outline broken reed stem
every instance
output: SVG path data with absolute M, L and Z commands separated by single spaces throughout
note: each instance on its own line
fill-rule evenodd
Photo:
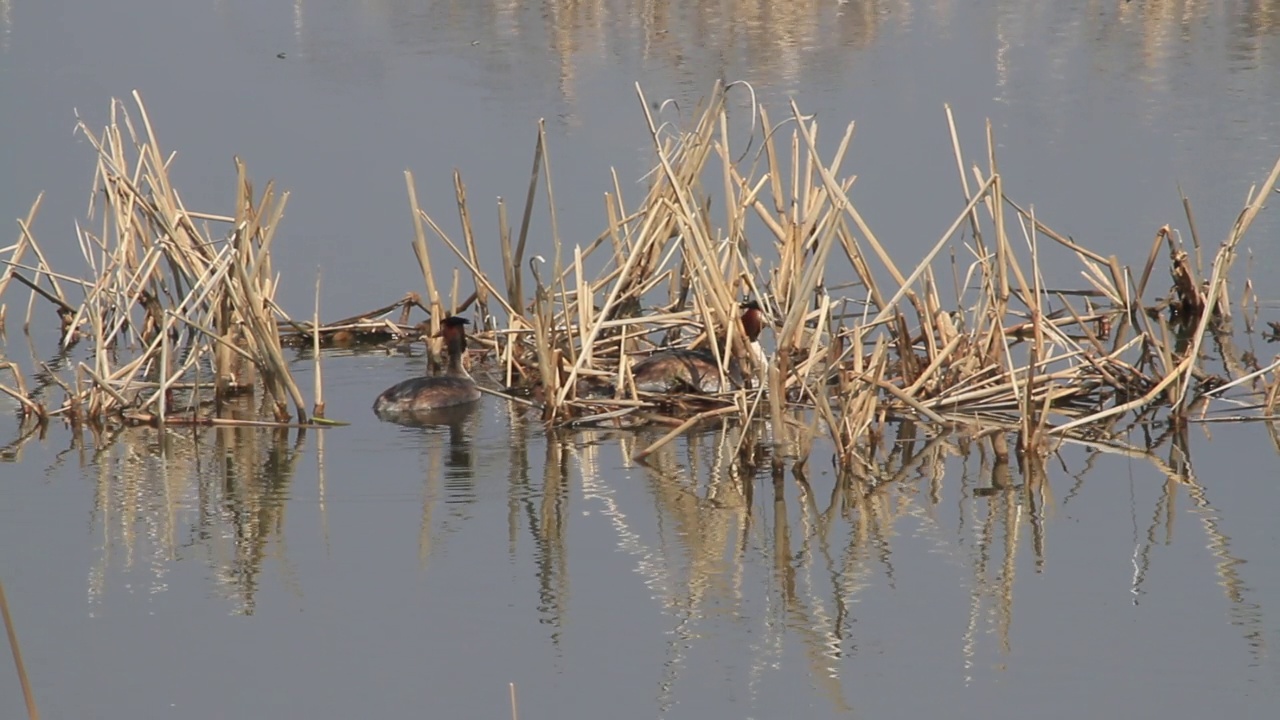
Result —
M 652 444 L 633 455 L 632 460 L 641 461 L 658 450 L 696 425 L 704 421 L 738 412 L 738 408 L 735 404 L 703 412 L 688 418 Z
M 29 720 L 39 720 L 40 715 L 36 703 L 34 694 L 27 673 L 13 621 L 4 588 L 3 580 L 0 580 L 0 613 L 2 613 L 7 635 L 27 710 Z
M 321 283 L 321 272 L 317 269 L 312 330 L 312 348 L 314 359 L 314 403 L 312 413 L 313 417 L 323 419 L 325 415 L 325 404 L 323 394 L 322 369 L 320 346 L 320 305 Z
M 454 174 L 455 195 L 461 228 L 468 255 L 468 265 L 473 268 L 478 267 L 479 261 L 466 196 L 466 190 L 460 172 L 455 169 Z M 487 300 L 488 290 L 485 284 L 480 281 L 481 275 L 478 270 L 472 269 L 473 284 L 476 289 L 476 302 L 480 312 L 480 328 L 491 328 L 489 309 Z

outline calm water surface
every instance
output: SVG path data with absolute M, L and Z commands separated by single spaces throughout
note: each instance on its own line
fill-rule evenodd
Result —
M 509 717 L 509 682 L 517 686 L 521 717 L 995 717 L 1271 718 L 1280 710 L 1280 533 L 1276 446 L 1265 426 L 1193 425 L 1184 438 L 1160 437 L 1151 458 L 1067 446 L 1039 482 L 957 441 L 906 428 L 886 441 L 872 489 L 837 485 L 821 447 L 803 476 L 772 477 L 761 438 L 737 428 L 691 434 L 639 465 L 628 458 L 658 434 L 553 434 L 493 397 L 453 427 L 409 430 L 378 423 L 367 408 L 378 391 L 420 369 L 421 357 L 336 353 L 325 358 L 328 412 L 353 424 L 320 435 L 232 429 L 77 437 L 61 427 L 22 442 L 7 399 L 0 399 L 0 567 L 44 718 Z M 83 218 L 94 156 L 72 129 L 77 116 L 104 125 L 110 98 L 142 92 L 188 206 L 226 213 L 233 197 L 232 155 L 292 192 L 276 250 L 287 310 L 309 314 L 314 272 L 326 275 L 325 315 L 351 315 L 419 289 L 402 171 L 414 170 L 425 210 L 445 221 L 454 217 L 451 169 L 464 172 L 488 263 L 497 268 L 492 198 L 523 198 L 538 118 L 547 118 L 562 235 L 581 243 L 600 232 L 611 165 L 635 199 L 651 160 L 634 84 L 689 111 L 717 78 L 747 79 L 778 118 L 789 96 L 820 118 L 828 148 L 848 120 L 858 124 L 846 170 L 860 175 L 851 199 L 908 265 L 935 240 L 961 206 L 942 108 L 950 102 L 971 158 L 983 157 L 983 124 L 991 119 L 1009 192 L 1062 232 L 1139 264 L 1160 224 L 1183 224 L 1177 188 L 1191 197 L 1206 243 L 1224 238 L 1248 190 L 1280 156 L 1280 8 L 1273 2 L 645 2 L 205 2 L 0 0 L 0 218 L 22 217 L 38 192 L 47 194 L 34 230 L 56 267 L 79 273 L 73 221 Z M 1251 230 L 1251 275 L 1264 302 L 1277 297 L 1280 215 L 1269 209 Z M 12 316 L 25 313 L 25 295 L 9 291 L 10 333 L 0 357 L 33 373 L 33 357 Z M 0 662 L 0 718 L 23 713 L 16 675 Z M 51 337 L 36 331 L 36 357 L 51 358 Z M 544 220 L 531 250 L 549 249 Z M 1255 337 L 1259 358 L 1275 352 Z

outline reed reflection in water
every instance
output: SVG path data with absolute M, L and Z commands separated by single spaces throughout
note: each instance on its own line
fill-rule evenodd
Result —
M 528 60 L 548 56 L 562 100 L 572 106 L 579 100 L 579 87 L 600 58 L 620 60 L 649 72 L 663 70 L 682 86 L 699 92 L 714 78 L 745 79 L 771 91 L 791 92 L 800 84 L 840 88 L 839 77 L 859 61 L 858 54 L 891 35 L 916 31 L 946 35 L 956 26 L 978 21 L 995 29 L 992 65 L 1002 97 L 1008 92 L 1021 63 L 1024 46 L 1049 55 L 1058 76 L 1079 57 L 1117 69 L 1137 68 L 1154 100 L 1168 99 L 1196 68 L 1188 61 L 1193 35 L 1221 35 L 1231 68 L 1249 70 L 1274 66 L 1280 59 L 1280 44 L 1268 41 L 1280 27 L 1280 4 L 1274 0 L 1246 2 L 1199 2 L 1195 0 L 1153 0 L 1138 3 L 1091 0 L 1084 3 L 1002 0 L 976 4 L 913 0 L 801 0 L 783 3 L 746 0 L 683 3 L 666 0 L 546 0 L 530 3 L 446 0 L 421 5 L 381 0 L 361 5 L 362 24 L 382 21 L 396 44 L 435 51 L 474 43 L 485 70 L 483 80 L 501 92 L 521 92 L 525 84 L 511 81 L 512 74 L 539 73 L 542 65 Z M 295 2 L 294 22 L 301 53 L 333 42 L 336 28 L 311 28 L 308 2 Z
M 300 460 L 308 453 L 308 432 L 238 426 L 189 429 L 117 428 L 93 432 L 91 456 L 81 458 L 95 485 L 92 520 L 101 538 L 101 554 L 89 577 L 90 605 L 99 603 L 109 581 L 117 575 L 128 576 L 142 566 L 148 571 L 147 593 L 166 591 L 166 578 L 171 563 L 199 558 L 212 569 L 215 583 L 237 613 L 254 614 L 256 594 L 266 561 L 274 557 L 286 586 L 294 575 L 283 540 L 287 504 Z M 239 419 L 256 419 L 256 411 L 242 402 Z
M 506 471 L 506 559 L 535 577 L 531 595 L 511 601 L 531 607 L 552 646 L 562 647 L 573 611 L 571 577 L 579 584 L 634 582 L 635 604 L 651 602 L 668 632 L 662 657 L 655 659 L 658 710 L 667 713 L 698 687 L 710 657 L 723 664 L 727 647 L 741 646 L 734 681 L 756 700 L 778 670 L 799 659 L 832 714 L 857 711 L 858 669 L 882 652 L 884 623 L 921 621 L 905 608 L 889 617 L 869 615 L 877 597 L 909 602 L 923 565 L 952 578 L 958 593 L 928 598 L 929 614 L 949 614 L 948 601 L 967 602 L 962 634 L 937 637 L 932 651 L 962 663 L 965 683 L 977 682 L 1018 655 L 1020 630 L 1015 605 L 1027 576 L 1072 573 L 1052 556 L 1079 557 L 1069 515 L 1116 479 L 1096 468 L 1120 458 L 1165 478 L 1142 494 L 1154 501 L 1132 500 L 1136 545 L 1114 551 L 1133 558 L 1129 593 L 1135 607 L 1147 602 L 1152 577 L 1172 570 L 1161 566 L 1162 549 L 1184 533 L 1209 549 L 1205 571 L 1221 587 L 1222 610 L 1254 667 L 1266 660 L 1266 613 L 1230 537 L 1231 519 L 1215 506 L 1191 463 L 1189 428 L 1136 433 L 1137 444 L 1098 443 L 1068 446 L 1046 466 L 1023 466 L 1003 450 L 1008 441 L 996 430 L 947 435 L 909 423 L 900 424 L 858 471 L 837 477 L 821 466 L 822 448 L 816 448 L 811 465 L 797 465 L 775 453 L 766 424 L 727 424 L 698 430 L 636 462 L 627 459 L 665 433 L 659 428 L 637 432 L 544 430 L 523 407 L 498 406 L 507 447 L 496 454 L 484 447 L 495 436 L 474 411 L 401 432 L 400 440 L 418 447 L 422 511 L 417 553 L 434 586 L 448 592 L 459 564 L 430 565 L 452 536 L 475 532 L 480 516 L 493 514 L 502 471 Z M 159 432 L 146 428 L 121 429 L 72 441 L 71 454 L 95 481 L 94 526 L 102 545 L 89 579 L 89 603 L 96 606 L 108 586 L 145 573 L 144 592 L 163 593 L 175 563 L 202 562 L 234 613 L 253 614 L 263 576 L 274 572 L 285 589 L 308 584 L 290 560 L 285 520 L 299 481 L 299 467 L 315 450 L 319 513 L 326 516 L 324 434 L 235 427 Z M 605 539 L 618 561 L 574 566 L 569 559 Z M 451 551 L 470 571 L 495 560 L 467 553 L 471 540 L 460 540 Z M 1197 521 L 1178 529 L 1177 519 L 1187 514 Z

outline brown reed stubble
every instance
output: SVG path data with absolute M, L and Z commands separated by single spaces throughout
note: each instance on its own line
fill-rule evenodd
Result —
M 788 119 L 773 125 L 765 108 L 752 106 L 760 121 L 757 152 L 749 164 L 734 159 L 725 89 L 718 85 L 687 128 L 679 132 L 657 122 L 643 93 L 637 88 L 656 158 L 647 195 L 628 213 L 617 180 L 605 197 L 607 229 L 545 283 L 536 271 L 539 289 L 529 307 L 506 303 L 513 315 L 504 334 L 508 384 L 520 382 L 518 367 L 530 372 L 549 423 L 602 422 L 617 425 L 662 420 L 674 409 L 687 409 L 687 417 L 720 416 L 719 407 L 735 406 L 746 421 L 764 407 L 781 454 L 801 455 L 817 433 L 828 433 L 845 465 L 866 454 L 889 422 L 906 417 L 957 428 L 979 421 L 1015 430 L 1021 454 L 1041 456 L 1086 428 L 1106 429 L 1115 417 L 1156 404 L 1177 415 L 1186 412 L 1192 379 L 1209 377 L 1199 358 L 1200 339 L 1211 329 L 1226 296 L 1225 280 L 1236 246 L 1275 182 L 1275 172 L 1255 195 L 1210 269 L 1203 301 L 1176 320 L 1191 343 L 1180 349 L 1170 327 L 1143 297 L 1154 271 L 1155 249 L 1138 279 L 1113 256 L 1104 256 L 1054 230 L 1010 197 L 996 163 L 994 131 L 986 125 L 986 167 L 967 166 L 949 107 L 946 114 L 965 206 L 910 273 L 900 269 L 849 196 L 854 177 L 840 178 L 840 166 L 854 134 L 850 123 L 830 161 L 819 153 L 817 122 L 792 103 Z M 709 344 L 723 366 L 743 343 L 735 318 L 735 294 L 759 298 L 774 318 L 773 353 L 756 386 L 689 405 L 637 394 L 628 386 L 630 355 L 655 331 L 695 344 L 720 335 L 727 344 Z M 1045 287 L 1040 263 L 1050 249 L 1078 259 L 1087 290 L 1070 292 Z M 576 397 L 576 380 L 595 373 L 617 379 L 613 399 L 586 400 Z M 825 277 L 837 267 L 837 246 L 863 297 L 832 297 Z M 954 303 L 942 300 L 934 267 L 949 246 L 957 288 Z M 1200 286 L 1198 267 L 1174 253 L 1175 295 Z M 587 279 L 582 261 L 606 241 L 613 253 L 596 279 Z M 723 187 L 723 225 L 714 227 L 706 178 Z M 503 258 L 507 298 L 515 301 L 523 267 Z M 539 134 L 522 238 L 536 188 L 546 136 Z M 973 252 L 962 283 L 954 249 L 957 244 Z M 866 311 L 856 320 L 833 309 L 866 300 Z M 641 315 L 637 307 L 655 300 L 663 283 L 667 305 Z M 1142 369 L 1140 349 L 1161 362 Z M 476 273 L 473 249 L 466 254 L 454 251 Z M 1198 251 L 1199 243 L 1188 201 L 1183 201 Z M 1156 238 L 1173 246 L 1173 233 L 1165 227 Z M 1007 229 L 1011 221 L 1023 232 L 1017 244 Z M 505 232 L 500 240 L 506 257 L 512 248 Z M 790 124 L 788 153 L 779 147 Z M 774 251 L 763 253 L 761 229 Z M 1192 283 L 1179 282 L 1177 273 L 1191 273 Z M 957 238 L 967 228 L 972 244 Z
M 679 424 L 686 418 L 768 414 L 778 455 L 803 457 L 815 437 L 826 432 L 846 465 L 869 453 L 889 422 L 906 417 L 956 427 L 978 420 L 1015 430 L 1023 453 L 1043 454 L 1084 427 L 1107 427 L 1120 415 L 1157 406 L 1183 415 L 1193 402 L 1192 381 L 1209 378 L 1199 358 L 1201 341 L 1228 305 L 1226 280 L 1240 239 L 1274 185 L 1280 165 L 1251 201 L 1208 272 L 1208 287 L 1200 291 L 1201 263 L 1176 249 L 1174 231 L 1162 227 L 1136 287 L 1130 269 L 1056 232 L 1009 197 L 996 161 L 993 131 L 986 125 L 986 167 L 967 166 L 949 108 L 947 118 L 965 206 L 910 273 L 900 269 L 849 196 L 855 180 L 840 169 L 855 132 L 849 124 L 830 160 L 819 152 L 818 123 L 792 103 L 790 117 L 776 125 L 754 101 L 750 162 L 735 155 L 726 88 L 717 86 L 686 130 L 659 122 L 637 86 L 656 160 L 645 196 L 629 210 L 615 172 L 604 200 L 608 227 L 592 242 L 567 249 L 558 234 L 545 129 L 540 124 L 518 239 L 513 244 L 504 201 L 498 199 L 502 286 L 481 269 L 465 186 L 455 171 L 455 200 L 464 238 L 457 244 L 419 206 L 411 173 L 406 172 L 417 259 L 421 265 L 433 319 L 478 305 L 477 341 L 502 357 L 505 385 L 532 387 L 547 423 Z M 283 204 L 268 185 L 257 210 L 241 164 L 236 217 L 199 216 L 184 210 L 161 172 L 154 136 L 149 133 L 134 176 L 126 175 L 118 122 L 96 143 L 110 203 L 101 237 L 126 237 L 112 245 L 85 232 L 82 242 L 99 278 L 86 289 L 98 359 L 122 335 L 148 348 L 134 363 L 115 370 L 99 361 L 82 371 L 98 391 L 89 404 L 99 410 L 125 406 L 164 350 L 163 335 L 182 327 L 210 339 L 220 380 L 241 360 L 256 368 L 280 418 L 300 397 L 277 348 L 269 248 Z M 652 397 L 632 388 L 629 365 L 657 332 L 678 345 L 708 346 L 722 369 L 745 349 L 735 299 L 757 297 L 773 317 L 773 355 L 750 387 L 712 397 Z M 1179 316 L 1168 322 L 1156 311 L 1169 301 L 1143 304 L 1161 240 L 1170 245 Z M 460 302 L 457 271 L 448 308 L 437 287 L 426 228 L 456 256 L 476 289 Z M 536 290 L 525 299 L 524 277 L 533 206 L 541 184 L 550 205 L 552 257 L 528 260 Z M 1039 265 L 1047 250 L 1064 251 L 1080 260 L 1086 292 L 1046 289 Z M 229 242 L 218 247 L 196 232 L 194 217 L 234 223 Z M 835 297 L 826 277 L 845 262 L 860 296 Z M 955 302 L 942 300 L 936 278 L 938 261 L 952 262 Z M 604 378 L 616 386 L 610 398 L 580 398 L 581 384 Z M 156 307 L 169 285 L 156 284 L 160 276 L 187 293 L 177 306 Z M 588 277 L 587 260 L 602 247 L 612 251 L 595 277 Z M 164 374 L 160 389 L 190 371 L 189 363 Z M 173 250 L 138 240 L 159 234 L 172 239 Z M 972 254 L 961 283 L 957 248 Z M 1010 240 L 1009 222 L 1023 230 L 1020 244 Z M 1188 201 L 1183 201 L 1199 255 L 1199 244 Z M 506 315 L 505 327 L 496 319 L 492 299 Z M 865 302 L 859 317 L 846 310 Z M 128 315 L 140 306 L 141 324 Z M 229 283 L 237 294 L 219 293 Z
M 199 407 L 174 408 L 168 395 L 174 388 L 192 390 L 191 376 L 203 361 L 214 369 L 213 396 L 219 410 L 227 395 L 253 389 L 260 380 L 275 422 L 288 423 L 291 404 L 299 424 L 309 422 L 303 399 L 282 352 L 276 318 L 284 316 L 273 300 L 278 282 L 271 265 L 271 246 L 289 194 L 276 194 L 272 183 L 256 198 L 243 163 L 236 159 L 236 211 L 231 217 L 188 211 L 168 177 L 171 156 L 163 154 L 140 95 L 134 92 L 132 111 L 119 101 L 112 102 L 109 124 L 97 134 L 82 121 L 77 127 L 98 154 L 89 214 L 101 217 L 97 231 L 77 227 L 82 253 L 94 276 L 89 281 L 78 281 L 84 300 L 71 306 L 54 273 L 27 228 L 10 262 L 15 264 L 29 247 L 40 261 L 34 282 L 8 271 L 1 283 L 13 276 L 33 287 L 46 278 L 54 292 L 40 291 L 63 314 L 62 346 L 75 344 L 86 327 L 94 342 L 91 366 L 79 363 L 74 390 L 58 379 L 68 396 L 65 403 L 47 414 L 103 422 L 113 418 L 158 424 L 204 422 Z M 197 223 L 222 222 L 232 226 L 224 241 L 216 239 Z

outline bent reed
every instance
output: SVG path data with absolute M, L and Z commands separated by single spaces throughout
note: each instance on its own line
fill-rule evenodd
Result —
M 439 319 L 471 311 L 476 319 L 471 365 L 504 395 L 536 408 L 547 424 L 560 427 L 668 425 L 672 430 L 635 455 L 644 458 L 696 423 L 767 420 L 777 456 L 804 460 L 821 437 L 833 442 L 837 465 L 851 469 L 873 457 L 889 423 L 907 420 L 1003 441 L 1010 432 L 1024 457 L 1043 458 L 1061 441 L 1098 442 L 1153 421 L 1272 418 L 1280 387 L 1279 363 L 1264 364 L 1234 346 L 1231 306 L 1239 301 L 1251 331 L 1259 306 L 1249 284 L 1234 293 L 1228 281 L 1241 241 L 1280 178 L 1280 161 L 1254 192 L 1216 251 L 1202 245 L 1188 199 L 1183 199 L 1191 246 L 1170 225 L 1157 229 L 1145 264 L 1138 272 L 1051 229 L 1006 192 L 988 122 L 983 163 L 967 162 L 949 107 L 945 113 L 964 204 L 924 257 L 908 270 L 898 264 L 848 196 L 855 179 L 840 173 L 855 127 L 847 124 L 832 157 L 819 153 L 818 122 L 791 103 L 787 117 L 776 123 L 745 83 L 718 84 L 685 128 L 659 121 L 636 85 L 656 159 L 644 196 L 628 206 L 616 171 L 604 196 L 605 230 L 587 244 L 568 244 L 560 237 L 545 128 L 539 123 L 530 181 L 517 228 L 502 198 L 496 203 L 502 276 L 490 276 L 482 266 L 464 182 L 454 171 L 461 238 L 452 237 L 419 205 L 412 172 L 404 173 L 415 232 L 412 243 L 427 293 L 322 326 L 317 305 L 312 322 L 294 322 L 275 304 L 270 249 L 286 198 L 269 185 L 257 200 L 238 160 L 237 211 L 227 217 L 187 211 L 167 178 L 167 167 L 136 92 L 142 133 L 119 102 L 113 102 L 111 124 L 97 137 L 80 124 L 99 154 L 96 182 L 103 204 L 100 232 L 78 232 L 93 279 L 79 280 L 52 271 L 30 232 L 36 201 L 0 280 L 0 294 L 13 278 L 56 307 L 66 348 L 85 335 L 94 341 L 92 364 L 78 363 L 69 382 L 47 372 L 65 391 L 66 403 L 53 410 L 31 400 L 13 364 L 16 387 L 0 386 L 38 420 L 217 423 L 222 398 L 261 386 L 271 423 L 313 423 L 280 348 L 287 343 L 321 346 L 426 339 L 437 363 Z M 699 348 L 715 356 L 725 389 L 732 361 L 749 369 L 733 390 L 716 394 L 639 392 L 630 367 L 657 348 Z M 1040 264 L 1049 255 L 1077 261 L 1087 287 L 1069 291 L 1046 287 Z M 765 353 L 752 352 L 738 320 L 740 302 L 757 300 L 770 320 Z M 751 92 L 751 132 L 731 142 L 728 92 Z M 531 224 L 540 189 L 548 208 L 550 245 L 530 254 Z M 457 259 L 446 301 L 428 234 Z M 1167 250 L 1171 289 L 1148 301 L 1163 250 Z M 430 312 L 426 322 L 409 324 L 414 307 Z M 222 239 L 209 234 L 210 222 L 230 226 Z M 63 284 L 81 289 L 79 305 L 68 299 Z M 1223 368 L 1210 371 L 1209 340 Z

